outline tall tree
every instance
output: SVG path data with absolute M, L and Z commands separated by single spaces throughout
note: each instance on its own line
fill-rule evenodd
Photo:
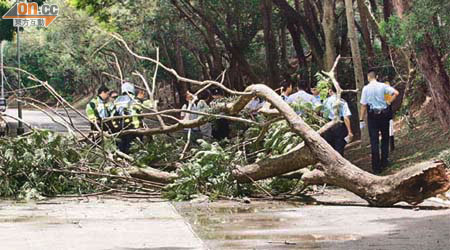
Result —
M 372 45 L 372 41 L 370 37 L 370 33 L 368 25 L 369 16 L 368 18 L 367 13 L 365 10 L 365 5 L 364 0 L 357 0 L 357 3 L 360 16 L 361 28 L 363 39 L 366 46 L 367 51 L 369 58 L 373 58 L 375 54 L 374 53 L 373 47 Z
M 348 33 L 348 37 L 350 41 L 350 45 L 351 47 L 354 70 L 354 74 L 355 78 L 356 86 L 358 89 L 358 111 L 360 106 L 359 101 L 361 97 L 362 89 L 364 86 L 364 76 L 361 57 L 358 39 L 356 31 L 354 15 L 353 8 L 353 0 L 345 0 L 346 15 L 347 19 Z M 360 133 L 362 134 L 363 143 L 367 141 L 367 137 L 364 133 Z
M 268 69 L 269 73 L 267 79 L 268 77 L 268 85 L 274 89 L 278 87 L 279 81 L 278 53 L 276 46 L 275 38 L 272 26 L 272 0 L 261 0 L 261 9 L 264 35 L 265 49 L 266 65 Z
M 326 71 L 330 70 L 333 66 L 336 56 L 336 28 L 335 5 L 335 0 L 323 0 L 323 10 L 324 14 L 323 15 L 322 24 L 325 36 L 325 52 L 324 65 Z

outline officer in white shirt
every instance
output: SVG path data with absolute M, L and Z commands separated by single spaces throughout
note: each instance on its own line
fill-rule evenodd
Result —
M 377 174 L 381 173 L 388 165 L 389 147 L 389 126 L 390 114 L 388 106 L 394 101 L 399 94 L 399 92 L 390 86 L 377 81 L 376 71 L 370 70 L 367 76 L 370 83 L 363 88 L 360 103 L 361 103 L 360 120 L 360 127 L 364 129 L 365 125 L 364 119 L 367 113 L 368 127 L 371 145 L 372 165 L 373 172 Z M 385 94 L 391 95 L 392 97 L 389 103 L 385 100 Z M 381 132 L 381 159 L 380 156 L 379 149 L 380 145 L 379 138 Z
M 308 93 L 305 91 L 306 87 L 304 84 L 299 84 L 299 91 L 289 96 L 286 100 L 287 103 L 293 103 L 297 102 L 312 103 L 314 107 L 321 104 L 319 100 L 312 95 Z
M 347 143 L 353 139 L 353 135 L 350 121 L 351 113 L 347 103 L 345 100 L 341 99 L 338 107 L 338 118 L 345 123 L 341 123 L 323 136 L 326 141 L 338 152 L 344 157 L 344 149 Z M 324 117 L 330 120 L 336 119 L 336 112 L 335 107 L 337 99 L 336 90 L 334 86 L 332 86 L 329 91 L 329 97 L 324 101 L 323 110 Z

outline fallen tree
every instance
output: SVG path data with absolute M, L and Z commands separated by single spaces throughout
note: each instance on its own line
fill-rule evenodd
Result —
M 395 174 L 381 177 L 362 170 L 351 163 L 334 150 L 321 136 L 304 122 L 301 117 L 272 90 L 264 85 L 251 85 L 245 90 L 268 100 L 280 113 L 287 120 L 293 131 L 302 137 L 305 142 L 306 147 L 299 146 L 287 154 L 268 159 L 264 159 L 254 164 L 237 168 L 232 174 L 241 182 L 247 182 L 279 175 L 307 167 L 317 162 L 321 163 L 319 168 L 304 172 L 302 179 L 306 184 L 321 184 L 326 183 L 340 187 L 356 194 L 373 206 L 390 206 L 402 201 L 412 204 L 418 204 L 428 197 L 433 197 L 450 189 L 450 180 L 444 163 L 439 161 L 422 163 L 403 170 Z M 244 107 L 245 102 L 251 100 L 246 95 L 229 108 L 235 111 L 236 106 Z M 151 174 L 140 176 L 145 179 L 156 177 Z
M 341 156 L 320 136 L 335 123 L 329 124 L 317 132 L 313 129 L 277 94 L 266 85 L 259 84 L 251 85 L 243 92 L 237 92 L 226 88 L 220 82 L 212 81 L 197 81 L 181 77 L 172 69 L 166 67 L 157 60 L 136 55 L 121 38 L 116 36 L 133 55 L 140 59 L 147 60 L 155 64 L 175 76 L 178 80 L 200 85 L 202 89 L 196 94 L 212 85 L 222 88 L 229 93 L 240 97 L 234 102 L 225 105 L 219 110 L 226 114 L 220 117 L 233 120 L 240 119 L 236 116 L 255 97 L 263 98 L 286 120 L 292 131 L 302 138 L 304 142 L 285 154 L 260 160 L 248 165 L 237 166 L 233 169 L 231 174 L 233 178 L 241 183 L 252 182 L 261 179 L 277 176 L 297 170 L 302 169 L 303 174 L 301 180 L 307 184 L 313 184 L 326 183 L 347 189 L 364 199 L 372 206 L 389 206 L 402 201 L 412 204 L 417 204 L 427 198 L 445 192 L 450 189 L 450 180 L 443 162 L 428 162 L 419 164 L 403 170 L 395 174 L 382 177 L 374 175 L 360 169 Z M 188 128 L 194 128 L 208 122 L 208 116 L 217 116 L 217 114 L 203 114 L 203 117 L 189 121 L 180 121 L 175 117 L 166 115 L 170 111 L 159 111 L 155 108 L 152 113 L 143 114 L 140 116 L 149 117 L 153 116 L 162 117 L 168 117 L 176 123 L 167 126 L 162 120 L 159 127 L 125 131 L 121 134 L 130 134 L 151 135 L 168 133 Z M 179 177 L 177 172 L 168 172 L 150 168 L 133 168 L 126 168 L 127 174 L 133 177 L 159 183 L 171 183 Z M 56 95 L 47 83 L 33 78 Z M 72 107 L 59 96 L 61 105 Z M 306 168 L 312 165 L 316 166 L 312 171 Z M 337 84 L 334 78 L 333 84 Z M 105 160 L 111 160 L 105 156 Z M 338 96 L 341 90 L 337 85 L 339 91 Z M 183 112 L 193 112 L 188 110 Z M 96 147 L 100 146 L 94 143 Z M 250 123 L 256 122 L 246 121 Z
M 264 159 L 254 164 L 238 168 L 233 171 L 233 176 L 241 182 L 253 181 L 257 179 L 276 176 L 309 166 L 316 162 L 320 162 L 321 168 L 317 168 L 312 171 L 307 171 L 302 178 L 306 183 L 326 183 L 344 188 L 356 194 L 374 206 L 389 206 L 402 201 L 413 204 L 419 203 L 425 199 L 447 191 L 450 187 L 450 180 L 445 168 L 445 164 L 441 162 L 427 162 L 402 170 L 396 174 L 383 177 L 377 176 L 360 169 L 347 160 L 338 153 L 315 131 L 299 116 L 294 111 L 282 98 L 266 85 L 257 84 L 247 87 L 243 93 L 233 93 L 242 95 L 236 102 L 228 105 L 225 111 L 231 115 L 237 114 L 256 96 L 266 100 L 285 118 L 292 130 L 304 140 L 306 147 L 300 145 L 289 153 L 275 158 Z M 187 80 L 178 75 L 174 70 L 167 68 L 158 61 L 153 59 L 136 55 L 128 46 L 124 40 L 116 36 L 132 54 L 141 59 L 153 62 L 172 73 L 179 81 Z M 188 79 L 187 82 L 204 86 L 213 84 L 231 92 L 218 82 L 208 81 L 201 82 Z M 334 71 L 337 64 L 338 58 L 329 74 L 333 83 L 337 88 L 339 97 L 342 91 L 334 77 Z

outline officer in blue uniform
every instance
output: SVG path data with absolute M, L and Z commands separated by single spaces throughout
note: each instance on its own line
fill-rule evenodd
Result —
M 324 101 L 323 108 L 324 117 L 330 120 L 338 119 L 344 122 L 329 131 L 323 136 L 326 141 L 338 152 L 343 156 L 345 147 L 347 143 L 353 139 L 353 133 L 352 133 L 350 120 L 351 114 L 350 110 L 346 101 L 342 99 L 337 107 L 337 116 L 336 113 L 336 109 L 337 99 L 336 90 L 334 86 L 332 86 L 329 91 L 329 97 Z
M 368 127 L 371 145 L 372 165 L 373 172 L 377 174 L 381 173 L 388 165 L 389 147 L 389 128 L 390 112 L 389 107 L 399 94 L 399 92 L 390 86 L 377 81 L 377 76 L 374 70 L 370 70 L 368 73 L 368 78 L 369 84 L 363 88 L 360 103 L 361 103 L 360 120 L 360 125 L 361 129 L 365 127 L 364 119 L 367 113 Z M 386 93 L 387 94 L 392 96 L 391 100 L 388 103 L 385 98 Z M 379 137 L 380 132 L 381 134 L 381 159 L 380 157 L 379 146 L 380 148 Z

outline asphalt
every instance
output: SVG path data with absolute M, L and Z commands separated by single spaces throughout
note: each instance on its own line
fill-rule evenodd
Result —
M 74 111 L 68 111 L 66 114 L 66 111 L 62 109 L 56 109 L 56 114 L 50 111 L 51 110 L 46 110 L 47 114 L 41 111 L 37 110 L 22 110 L 22 120 L 30 125 L 35 128 L 48 129 L 57 132 L 67 132 L 67 127 L 62 124 L 68 124 L 62 119 L 64 119 L 70 123 L 70 119 L 76 127 L 82 131 L 90 131 L 90 126 L 88 121 Z M 17 128 L 18 122 L 12 118 L 6 117 L 5 118 L 8 122 L 10 133 L 14 134 Z M 18 113 L 17 109 L 7 109 L 6 114 L 16 117 L 18 117 Z M 28 127 L 24 125 L 25 131 L 29 131 Z M 83 110 L 78 111 L 83 114 L 85 114 Z

